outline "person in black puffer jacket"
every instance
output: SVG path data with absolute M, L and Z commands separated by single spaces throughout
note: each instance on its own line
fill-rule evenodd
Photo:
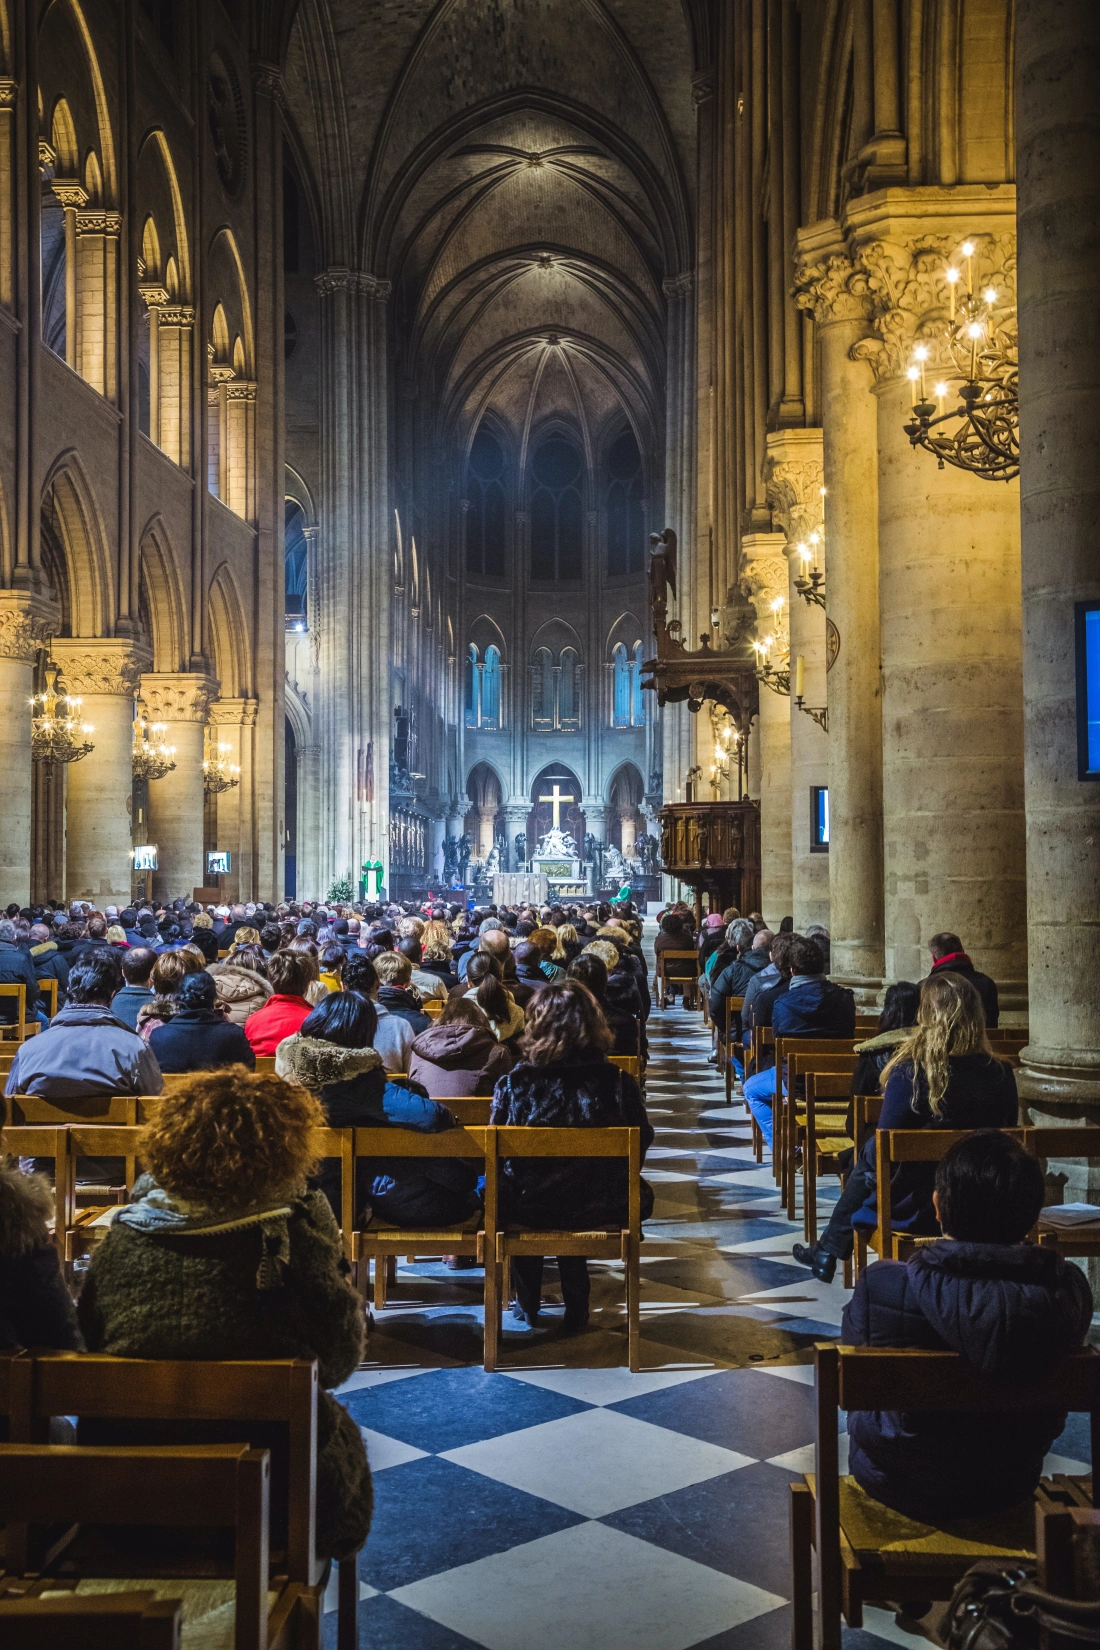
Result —
M 844 1313 L 842 1339 L 846 1345 L 948 1349 L 961 1354 L 991 1388 L 1008 1381 L 1029 1383 L 1049 1372 L 1060 1359 L 1083 1344 L 1091 1321 L 1092 1297 L 1084 1272 L 1056 1252 L 1024 1242 L 1043 1205 L 1044 1181 L 1040 1165 L 1014 1139 L 996 1129 L 970 1134 L 948 1150 L 936 1169 L 935 1202 L 944 1238 L 917 1251 L 908 1262 L 882 1261 L 865 1270 Z M 1038 1484 L 1045 1455 L 1066 1424 L 1065 1412 L 1037 1410 L 1012 1414 L 851 1411 L 848 1416 L 850 1474 L 869 1495 L 909 1517 L 928 1522 L 1000 1512 L 1030 1498 Z
M 148 1045 L 163 1073 L 184 1073 L 239 1064 L 254 1070 L 255 1055 L 242 1026 L 230 1023 L 222 1009 L 216 1006 L 217 986 L 213 977 L 204 971 L 187 975 L 181 983 L 175 998 L 176 1011 L 170 1020 L 157 1026 L 150 1034 Z
M 493 1125 L 556 1127 L 639 1127 L 643 1159 L 654 1137 L 636 1082 L 605 1058 L 614 1041 L 598 1004 L 584 985 L 569 979 L 539 991 L 532 1000 L 521 1048 L 524 1060 L 496 1084 L 490 1115 Z M 626 1165 L 609 1159 L 506 1160 L 502 1165 L 500 1220 L 536 1230 L 616 1228 L 624 1224 L 629 1210 Z M 582 1328 L 588 1319 L 589 1279 L 584 1258 L 558 1256 L 566 1329 Z M 543 1260 L 537 1257 L 513 1257 L 512 1268 L 517 1298 L 515 1321 L 522 1326 L 533 1325 L 540 1309 Z M 641 1209 L 643 1220 L 653 1211 L 653 1192 L 643 1179 Z
M 586 986 L 598 1003 L 615 1040 L 612 1052 L 619 1055 L 637 1055 L 639 1051 L 639 1022 L 634 1012 L 627 1012 L 614 1006 L 609 999 L 609 975 L 605 964 L 596 954 L 586 954 L 579 957 L 569 965 L 568 976 Z

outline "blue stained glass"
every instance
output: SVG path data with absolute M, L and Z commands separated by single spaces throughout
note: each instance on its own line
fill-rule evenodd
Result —
M 1084 616 L 1085 660 L 1085 685 L 1087 732 L 1087 769 L 1090 774 L 1100 774 L 1100 608 L 1091 608 Z

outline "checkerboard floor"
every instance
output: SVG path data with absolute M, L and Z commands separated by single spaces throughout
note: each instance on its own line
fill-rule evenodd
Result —
M 365 1436 L 375 1482 L 375 1525 L 361 1557 L 360 1650 L 615 1650 L 785 1650 L 790 1641 L 787 1485 L 813 1466 L 812 1344 L 837 1334 L 847 1295 L 840 1283 L 818 1285 L 788 1257 L 801 1232 L 782 1215 L 768 1165 L 754 1165 L 744 1107 L 727 1108 L 699 1016 L 676 1007 L 652 1017 L 647 1102 L 657 1136 L 645 1169 L 658 1199 L 643 1251 L 643 1374 L 626 1371 L 621 1269 L 593 1263 L 593 1316 L 587 1334 L 565 1337 L 555 1325 L 524 1332 L 505 1332 L 501 1372 L 480 1369 L 482 1273 L 399 1266 L 397 1287 L 370 1340 L 370 1361 L 338 1393 Z M 884 1611 L 867 1610 L 865 1630 L 845 1635 L 845 1650 L 923 1644 Z M 1075 1463 L 1088 1447 L 1073 1418 L 1056 1450 Z M 326 1644 L 335 1645 L 335 1587 L 326 1619 Z M 557 1274 L 548 1263 L 546 1290 L 553 1297 Z

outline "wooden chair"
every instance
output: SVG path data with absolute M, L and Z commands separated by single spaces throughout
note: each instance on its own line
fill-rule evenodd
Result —
M 1093 1159 L 1100 1158 L 1100 1127 L 1096 1126 L 1024 1128 L 1024 1148 L 1039 1159 L 1062 1158 Z M 1053 1224 L 1043 1211 L 1038 1221 L 1038 1239 L 1045 1246 L 1055 1247 L 1065 1256 L 1088 1257 L 1100 1256 L 1100 1219 L 1069 1227 Z
M 938 1163 L 954 1143 L 974 1132 L 970 1130 L 955 1131 L 936 1128 L 919 1130 L 878 1130 L 876 1136 L 876 1196 L 878 1217 L 876 1246 L 879 1259 L 905 1259 L 923 1242 L 935 1241 L 935 1238 L 913 1236 L 895 1231 L 892 1226 L 891 1177 L 894 1165 L 904 1162 Z M 1007 1129 L 1000 1131 L 1024 1143 L 1024 1129 Z
M 783 1036 L 775 1036 L 775 1085 L 773 1103 L 773 1172 L 782 1192 L 786 1196 L 786 1170 L 788 1158 L 785 1125 L 784 1085 L 788 1075 L 786 1068 L 789 1056 L 793 1053 L 800 1055 L 852 1055 L 855 1039 L 835 1039 Z M 796 1093 L 794 1083 L 787 1081 L 786 1086 L 792 1095 Z M 819 1065 L 814 1069 L 829 1069 Z M 802 1065 L 803 1073 L 808 1068 Z
M 855 1158 L 859 1159 L 866 1141 L 876 1129 L 883 1104 L 881 1095 L 854 1097 L 854 1118 L 853 1141 Z M 868 1234 L 865 1228 L 855 1228 L 851 1277 L 846 1262 L 844 1283 L 846 1287 L 858 1280 L 867 1263 L 868 1245 Z
M 142 1131 L 139 1126 L 70 1124 L 67 1129 L 71 1167 L 68 1181 L 71 1203 L 67 1212 L 64 1257 L 66 1265 L 71 1268 L 77 1260 L 88 1254 L 95 1245 L 97 1223 L 114 1208 L 127 1201 L 138 1174 L 138 1150 Z M 80 1158 L 119 1158 L 123 1159 L 125 1196 L 105 1205 L 101 1200 L 81 1206 L 78 1201 L 77 1166 Z
M 77 1594 L 74 1589 L 55 1593 L 58 1584 L 52 1577 L 23 1583 L 19 1578 L 0 1578 L 0 1645 L 6 1650 L 78 1650 L 179 1650 L 182 1632 L 182 1605 L 179 1599 L 159 1599 L 149 1590 L 99 1595 Z M 51 1596 L 39 1596 L 46 1590 Z
M 564 1255 L 621 1260 L 625 1271 L 629 1369 L 636 1373 L 640 1367 L 640 1254 L 641 1232 L 640 1193 L 641 1156 L 639 1128 L 586 1128 L 495 1127 L 486 1131 L 485 1256 L 485 1370 L 496 1370 L 499 1347 L 505 1270 L 512 1256 Z M 504 1160 L 519 1158 L 625 1158 L 628 1172 L 628 1225 L 618 1230 L 574 1231 L 503 1230 L 499 1223 L 499 1166 Z
M 656 952 L 656 969 L 655 978 L 658 1007 L 663 1010 L 666 1006 L 669 990 L 673 987 L 681 987 L 685 1008 L 695 1007 L 698 994 L 698 956 L 696 950 L 675 950 L 670 948 Z
M 28 1023 L 26 1016 L 26 1001 L 27 987 L 21 983 L 0 983 L 0 998 L 15 998 L 16 1011 L 14 1023 L 0 1023 L 0 1037 L 18 1043 L 23 1042 L 27 1036 L 36 1034 L 39 1028 L 37 1019 Z
M 433 1020 L 438 1020 L 443 1013 L 446 1003 L 444 999 L 434 998 L 428 998 L 421 1002 L 421 1010 Z
M 276 1069 L 275 1056 L 267 1056 L 263 1057 L 257 1056 L 255 1063 L 255 1070 L 257 1074 L 275 1075 Z
M 750 1065 L 754 1071 L 762 1069 L 762 1051 L 766 1048 L 774 1047 L 774 1032 L 770 1026 L 754 1026 L 752 1029 L 749 1058 L 746 1064 L 746 1073 Z M 764 1145 L 762 1132 L 755 1118 L 750 1111 L 751 1136 L 754 1159 L 756 1163 L 762 1163 Z
M 744 1002 L 743 996 L 728 996 L 725 1003 L 725 1026 L 717 1025 L 717 1051 L 719 1068 L 723 1069 L 726 1105 L 732 1102 L 732 1087 L 734 1074 L 733 1059 L 734 1040 L 730 1038 L 735 1016 L 739 1016 Z
M 856 1054 L 805 1052 L 791 1048 L 787 1058 L 787 1093 L 780 1096 L 779 1139 L 783 1160 L 781 1166 L 781 1190 L 789 1220 L 796 1219 L 797 1167 L 798 1149 L 803 1144 L 806 1118 L 805 1086 L 810 1071 L 822 1074 L 847 1076 L 848 1086 L 840 1091 L 845 1096 L 842 1101 L 835 1095 L 827 1097 L 819 1090 L 824 1103 L 821 1109 L 832 1113 L 832 1120 L 840 1126 L 838 1132 L 843 1133 L 843 1122 L 847 1109 L 847 1094 L 858 1060 Z
M 217 955 L 217 961 L 223 961 L 231 955 L 231 948 L 219 949 Z
M 0 1443 L 0 1519 L 7 1523 L 8 1570 L 24 1571 L 27 1527 L 50 1524 L 109 1526 L 124 1520 L 128 1527 L 227 1527 L 234 1530 L 235 1650 L 278 1650 L 302 1644 L 308 1616 L 300 1586 L 289 1583 L 278 1590 L 273 1608 L 268 1603 L 269 1574 L 268 1535 L 270 1480 L 270 1452 L 236 1444 L 150 1448 L 108 1448 Z M 71 1549 L 52 1562 L 71 1564 Z M 115 1568 L 131 1569 L 123 1554 Z
M 640 1083 L 642 1074 L 640 1056 L 634 1055 L 617 1055 L 613 1054 L 609 1056 L 610 1062 Z
M 55 977 L 39 978 L 36 983 L 46 1002 L 47 1011 L 51 1019 L 55 1016 L 58 1010 L 58 1002 L 59 982 Z
M 793 1650 L 814 1650 L 812 1547 L 818 1554 L 819 1650 L 841 1650 L 842 1617 L 850 1628 L 861 1627 L 863 1604 L 949 1598 L 955 1584 L 978 1558 L 1026 1558 L 1033 1545 L 1033 1512 L 1030 1506 L 991 1519 L 967 1520 L 963 1528 L 941 1529 L 903 1517 L 865 1494 L 852 1478 L 839 1476 L 838 1415 L 840 1410 L 1002 1413 L 1007 1415 L 1041 1409 L 1090 1412 L 1093 1459 L 1100 1459 L 1100 1354 L 1088 1349 L 1069 1356 L 1051 1375 L 1016 1386 L 986 1381 L 954 1353 L 829 1345 L 815 1347 L 817 1428 L 815 1473 L 789 1489 L 793 1592 Z
M 241 1423 L 243 1432 L 252 1424 L 267 1438 L 274 1427 L 285 1440 L 286 1549 L 272 1555 L 272 1568 L 318 1603 L 326 1566 L 315 1554 L 316 1474 L 318 1380 L 316 1363 L 308 1360 L 207 1361 L 123 1359 L 96 1354 L 44 1353 L 24 1360 L 11 1386 L 9 1433 L 16 1442 L 43 1443 L 52 1416 L 69 1415 L 104 1421 L 178 1421 L 190 1423 Z M 355 1556 L 339 1563 L 338 1650 L 357 1650 L 358 1582 Z
M 854 1149 L 854 1140 L 844 1132 L 844 1120 L 839 1120 L 833 1106 L 819 1107 L 819 1101 L 840 1101 L 847 1111 L 852 1074 L 842 1071 L 830 1074 L 814 1071 L 807 1072 L 804 1122 L 801 1126 L 803 1148 L 802 1161 L 804 1230 L 805 1241 L 812 1246 L 817 1241 L 817 1181 L 821 1175 L 841 1175 L 840 1155 L 845 1151 Z
M 136 1125 L 140 1120 L 140 1097 L 130 1095 L 92 1096 L 73 1101 L 54 1100 L 30 1095 L 17 1095 L 9 1098 L 8 1103 L 12 1122 L 22 1124 L 45 1124 L 60 1126 L 68 1124 L 89 1125 L 99 1124 Z
M 493 1096 L 431 1096 L 440 1100 L 464 1127 L 471 1126 L 484 1127 L 488 1125 Z
M 430 1134 L 396 1128 L 325 1131 L 330 1142 L 333 1135 L 351 1135 L 350 1144 L 342 1141 L 340 1151 L 327 1154 L 341 1156 L 342 1227 L 350 1243 L 349 1257 L 360 1294 L 367 1297 L 370 1263 L 374 1263 L 373 1301 L 376 1311 L 385 1308 L 387 1280 L 395 1268 L 399 1254 L 450 1254 L 483 1258 L 485 1234 L 481 1220 L 460 1228 L 408 1229 L 373 1223 L 364 1230 L 355 1229 L 355 1163 L 358 1159 L 387 1157 L 485 1159 L 487 1129 L 478 1125 Z
M 10 1156 L 53 1160 L 54 1169 L 55 1217 L 53 1239 L 60 1261 L 64 1262 L 68 1219 L 72 1204 L 73 1164 L 70 1153 L 67 1128 L 53 1128 L 41 1125 L 6 1127 L 3 1136 L 4 1149 Z

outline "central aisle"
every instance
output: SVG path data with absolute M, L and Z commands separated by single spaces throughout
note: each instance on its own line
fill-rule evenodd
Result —
M 727 1109 L 699 1014 L 676 1008 L 652 1015 L 646 1099 L 657 1136 L 645 1169 L 658 1197 L 642 1254 L 643 1374 L 627 1373 L 621 1268 L 593 1263 L 592 1328 L 569 1338 L 554 1327 L 505 1333 L 501 1373 L 480 1370 L 482 1272 L 449 1272 L 441 1266 L 399 1267 L 397 1287 L 370 1340 L 369 1361 L 340 1392 L 365 1436 L 375 1479 L 374 1528 L 361 1559 L 361 1647 L 382 1650 L 782 1650 L 789 1646 L 788 1483 L 813 1467 L 812 1343 L 836 1334 L 846 1295 L 840 1285 L 821 1286 L 787 1258 L 801 1232 L 782 1215 L 769 1164 L 754 1165 L 744 1106 Z M 871 1633 L 848 1634 L 845 1645 L 919 1644 L 883 1612 L 867 1611 Z M 335 1615 L 328 1615 L 326 1642 L 335 1644 Z M 556 1271 L 548 1265 L 548 1293 L 556 1294 Z

